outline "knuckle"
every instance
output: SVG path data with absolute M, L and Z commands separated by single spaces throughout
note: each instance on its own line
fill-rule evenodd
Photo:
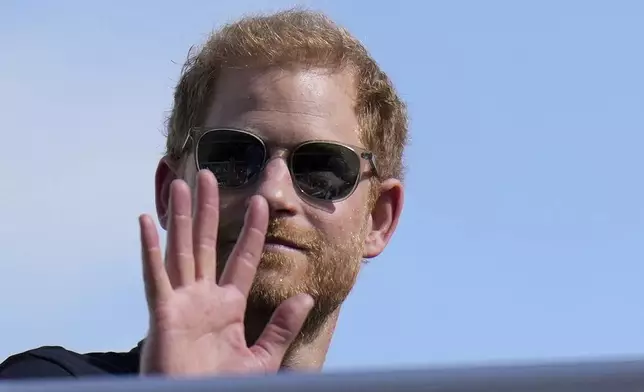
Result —
M 258 252 L 255 252 L 251 249 L 243 249 L 239 252 L 238 261 L 239 262 L 243 263 L 248 266 L 253 267 L 256 263 L 260 256 Z
M 157 245 L 153 245 L 145 248 L 145 251 L 149 254 L 154 254 L 159 253 L 161 252 L 161 248 Z
M 192 217 L 181 213 L 177 213 L 171 216 L 171 223 L 172 223 L 180 228 L 187 228 L 191 226 L 192 222 Z
M 202 234 L 201 238 L 207 242 L 208 244 L 212 244 L 216 243 L 217 239 L 217 235 L 216 233 L 207 231 L 208 232 L 202 233 Z
M 284 345 L 288 344 L 294 335 L 291 329 L 289 328 L 287 323 L 282 323 L 277 320 L 274 322 L 268 325 L 266 330 L 266 334 L 270 341 L 278 345 Z
M 202 253 L 212 253 L 214 249 L 213 248 L 212 244 L 208 243 L 199 242 L 195 247 L 195 252 Z
M 206 202 L 203 206 L 203 210 L 202 213 L 205 213 L 214 215 L 218 215 L 219 213 L 219 206 L 215 204 L 210 202 Z
M 182 260 L 189 259 L 193 258 L 193 253 L 187 250 L 179 250 L 175 252 L 174 251 L 174 255 L 177 259 Z
M 263 240 L 265 236 L 265 231 L 260 229 L 256 227 L 250 227 L 248 230 L 248 236 L 250 239 L 257 240 Z

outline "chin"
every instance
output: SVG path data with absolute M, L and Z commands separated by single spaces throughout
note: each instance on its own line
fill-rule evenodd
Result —
M 306 276 L 309 268 L 309 261 L 307 255 L 298 251 L 263 251 L 257 270 L 257 275 L 262 276 L 270 276 L 275 282 L 304 280 Z
M 296 255 L 286 255 L 280 252 L 264 252 L 256 274 L 253 286 L 250 295 L 261 301 L 278 304 L 295 295 L 302 292 L 308 292 L 306 281 L 308 263 L 304 254 Z
M 273 309 L 286 300 L 299 292 L 297 287 L 291 284 L 291 279 L 285 279 L 275 271 L 264 271 L 257 274 L 249 295 L 249 301 L 261 306 Z

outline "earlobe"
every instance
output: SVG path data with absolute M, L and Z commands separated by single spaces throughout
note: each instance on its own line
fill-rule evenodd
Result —
M 163 229 L 167 229 L 168 211 L 170 191 L 170 186 L 173 180 L 179 177 L 173 164 L 167 156 L 165 156 L 159 160 L 155 175 L 155 198 L 157 214 L 160 225 Z
M 397 226 L 402 210 L 404 199 L 404 190 L 401 182 L 396 179 L 390 179 L 380 183 L 380 193 L 372 208 L 370 219 L 370 230 L 367 234 L 365 241 L 363 253 L 363 258 L 369 259 L 378 256 L 385 248 L 389 242 Z

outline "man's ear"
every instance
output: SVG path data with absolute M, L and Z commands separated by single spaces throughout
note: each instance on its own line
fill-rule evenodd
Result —
M 173 180 L 181 177 L 178 172 L 179 165 L 168 157 L 165 156 L 159 160 L 155 175 L 155 198 L 157 214 L 160 225 L 164 230 L 167 230 L 167 225 L 169 205 L 170 190 L 170 186 Z
M 373 202 L 373 206 L 369 218 L 369 230 L 365 240 L 363 252 L 363 258 L 367 259 L 378 256 L 385 248 L 390 240 L 397 226 L 402 211 L 404 200 L 404 189 L 402 183 L 396 179 L 388 179 L 379 184 L 379 193 L 377 193 L 377 199 Z

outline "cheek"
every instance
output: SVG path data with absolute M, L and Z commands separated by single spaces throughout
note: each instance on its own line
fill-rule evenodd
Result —
M 195 184 L 196 176 L 197 172 L 196 167 L 194 163 L 194 156 L 189 154 L 181 164 L 181 171 L 183 175 L 183 180 L 185 181 L 193 188 Z
M 325 239 L 333 243 L 346 243 L 349 239 L 362 234 L 366 223 L 366 216 L 365 205 L 359 197 L 354 198 L 352 197 L 344 201 L 334 205 L 335 209 L 332 213 L 317 211 L 311 215 L 311 221 L 317 230 L 322 233 Z M 356 194 L 354 196 L 361 196 Z
M 227 191 L 221 192 L 220 190 L 219 197 L 219 224 L 220 230 L 228 230 L 237 231 L 241 230 L 246 212 L 246 203 L 248 195 L 244 193 Z

